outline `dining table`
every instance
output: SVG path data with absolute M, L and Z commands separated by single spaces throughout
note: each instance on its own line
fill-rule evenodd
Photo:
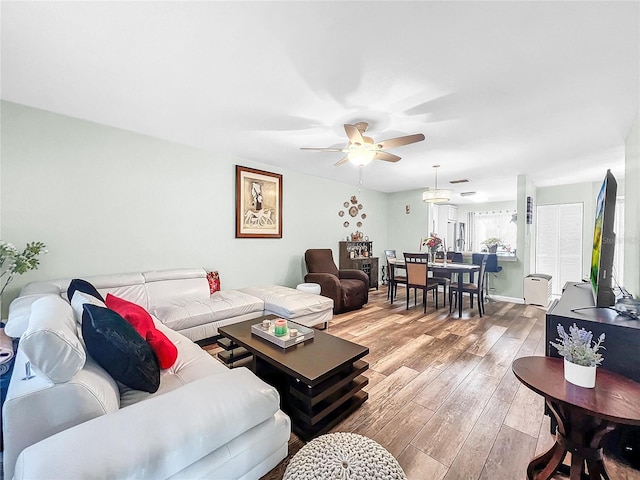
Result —
M 453 274 L 457 274 L 457 282 L 458 286 L 457 291 L 458 318 L 462 318 L 463 280 L 464 273 L 469 273 L 470 282 L 473 283 L 474 273 L 480 271 L 480 265 L 464 263 L 434 262 L 428 262 L 428 268 L 433 271 L 443 272 Z M 400 258 L 388 259 L 388 261 L 391 268 L 395 269 L 395 267 L 406 268 L 405 260 Z M 389 272 L 389 276 L 393 274 L 393 272 Z

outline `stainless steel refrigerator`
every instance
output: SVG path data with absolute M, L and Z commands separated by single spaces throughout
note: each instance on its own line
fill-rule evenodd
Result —
M 461 222 L 448 222 L 447 229 L 448 249 L 457 252 L 461 252 L 465 250 L 466 244 L 466 232 L 465 223 Z

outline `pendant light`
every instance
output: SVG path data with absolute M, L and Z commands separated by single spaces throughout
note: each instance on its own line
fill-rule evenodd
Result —
M 452 192 L 451 190 L 443 189 L 438 189 L 437 176 L 437 170 L 441 165 L 434 165 L 433 167 L 435 170 L 435 189 L 428 189 L 423 192 L 423 201 L 429 203 L 437 203 L 446 202 L 450 200 Z

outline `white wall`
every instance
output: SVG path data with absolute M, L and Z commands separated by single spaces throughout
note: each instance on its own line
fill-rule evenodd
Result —
M 640 184 L 640 114 L 637 114 L 634 123 L 625 143 L 625 183 L 630 187 L 625 190 L 625 248 L 624 271 L 624 287 L 637 298 L 640 298 L 640 192 L 638 188 Z
M 403 192 L 393 193 L 388 195 L 387 224 L 389 228 L 386 249 L 395 249 L 400 257 L 403 252 L 415 252 L 419 251 L 421 239 L 426 238 L 431 231 L 429 224 L 429 204 L 422 201 L 422 194 L 423 190 L 413 190 Z M 409 205 L 410 213 L 406 214 L 406 206 Z
M 332 248 L 337 261 L 338 241 L 357 228 L 343 228 L 338 212 L 351 195 L 357 194 L 367 216 L 361 229 L 374 243 L 374 254 L 381 254 L 387 243 L 387 195 L 338 183 L 239 159 L 230 158 L 137 134 L 2 101 L 2 133 L 1 224 L 2 238 L 21 247 L 29 241 L 45 241 L 50 252 L 42 258 L 39 269 L 17 278 L 5 293 L 3 305 L 5 312 L 22 285 L 29 281 L 153 269 L 202 266 L 220 271 L 223 289 L 273 283 L 294 286 L 302 280 L 305 273 L 303 255 L 307 248 Z M 235 239 L 235 168 L 237 164 L 283 174 L 283 239 Z

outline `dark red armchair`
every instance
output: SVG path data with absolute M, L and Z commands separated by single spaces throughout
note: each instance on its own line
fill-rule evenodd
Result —
M 368 301 L 369 279 L 368 275 L 362 271 L 354 269 L 338 269 L 335 264 L 331 249 L 310 249 L 305 252 L 305 260 L 308 273 L 305 277 L 305 282 L 320 284 L 321 295 L 334 299 L 334 314 L 341 313 L 362 308 Z

